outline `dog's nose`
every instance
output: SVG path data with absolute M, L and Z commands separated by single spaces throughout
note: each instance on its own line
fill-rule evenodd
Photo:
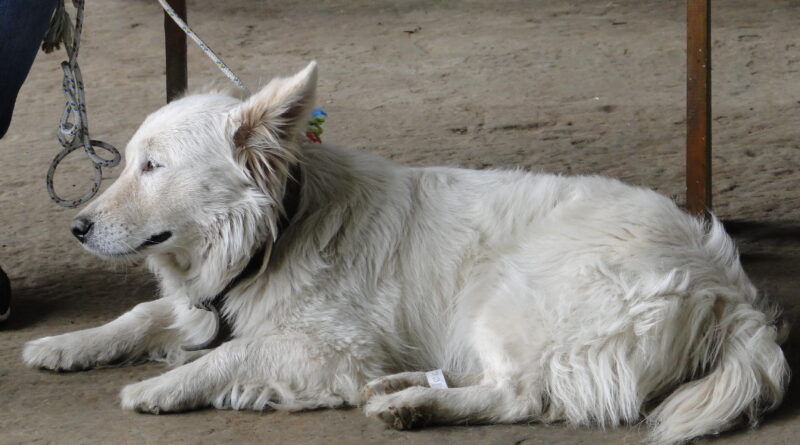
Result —
M 93 226 L 93 222 L 86 218 L 80 217 L 73 219 L 71 225 L 71 232 L 81 243 L 85 242 L 86 237 L 91 230 Z

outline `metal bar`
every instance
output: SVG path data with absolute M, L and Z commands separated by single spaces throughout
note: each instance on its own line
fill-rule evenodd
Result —
M 712 188 L 711 155 L 712 146 L 711 129 L 711 73 L 710 0 L 687 0 L 687 129 L 686 152 L 686 206 L 690 213 L 701 214 L 711 209 L 712 203 Z
M 168 15 L 164 12 L 165 47 L 166 65 L 166 92 L 167 102 L 171 102 L 185 92 L 188 86 L 187 54 L 186 37 L 185 33 L 178 27 Z M 169 4 L 178 16 L 185 21 L 187 16 L 186 0 L 170 0 Z

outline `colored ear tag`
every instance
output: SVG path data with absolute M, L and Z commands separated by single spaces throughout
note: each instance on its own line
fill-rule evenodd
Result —
M 322 108 L 315 108 L 311 114 L 311 118 L 308 122 L 306 134 L 307 139 L 312 143 L 321 143 L 321 139 L 320 137 L 323 132 L 322 124 L 324 123 L 328 115 Z

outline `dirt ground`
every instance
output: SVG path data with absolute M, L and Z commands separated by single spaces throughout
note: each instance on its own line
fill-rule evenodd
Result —
M 324 137 L 328 141 L 372 151 L 410 165 L 450 164 L 478 168 L 502 166 L 566 173 L 601 174 L 652 187 L 683 202 L 685 66 L 685 1 L 641 0 L 523 1 L 371 1 L 325 0 L 294 2 L 235 0 L 222 2 L 189 1 L 190 23 L 252 88 L 278 74 L 289 74 L 314 58 L 320 63 L 319 103 L 330 113 Z M 69 234 L 69 221 L 76 211 L 57 207 L 49 200 L 43 183 L 48 164 L 59 148 L 53 135 L 63 107 L 60 70 L 63 53 L 40 54 L 20 95 L 11 130 L 0 142 L 0 262 L 13 281 L 16 293 L 11 321 L 0 327 L 0 443 L 121 443 L 518 444 L 638 444 L 645 430 L 637 426 L 604 431 L 542 425 L 435 428 L 417 432 L 393 432 L 354 409 L 288 414 L 204 410 L 186 414 L 154 416 L 121 411 L 116 396 L 122 385 L 164 372 L 162 365 L 101 369 L 83 373 L 57 374 L 24 368 L 19 355 L 25 340 L 99 325 L 153 295 L 153 281 L 141 267 L 121 269 L 86 254 Z M 714 207 L 740 243 L 746 268 L 761 289 L 784 307 L 785 317 L 800 327 L 800 161 L 800 2 L 793 0 L 728 0 L 714 3 Z M 162 16 L 155 0 L 89 1 L 81 56 L 93 136 L 122 147 L 145 116 L 165 102 Z M 754 431 L 742 430 L 700 443 L 791 444 L 800 436 L 800 384 L 794 383 L 783 406 Z M 75 196 L 89 183 L 90 167 L 78 156 L 65 163 L 55 182 L 64 195 Z M 195 87 L 222 77 L 196 47 L 189 47 L 190 84 Z M 794 369 L 800 369 L 800 329 L 795 329 L 785 348 Z M 105 172 L 107 186 L 117 176 L 119 168 Z

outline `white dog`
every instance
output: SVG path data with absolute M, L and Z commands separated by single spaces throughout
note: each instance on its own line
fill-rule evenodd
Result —
M 149 115 L 127 146 L 127 166 L 113 185 L 74 219 L 73 231 L 87 250 L 105 257 L 144 258 L 160 282 L 161 298 L 144 303 L 105 326 L 32 341 L 24 347 L 23 358 L 31 366 L 64 371 L 148 359 L 179 365 L 163 375 L 124 387 L 120 395 L 123 408 L 155 413 L 204 407 L 295 410 L 363 404 L 366 414 L 401 429 L 443 424 L 565 421 L 577 425 L 613 426 L 648 419 L 654 443 L 674 443 L 727 429 L 744 416 L 751 421 L 780 403 L 788 381 L 789 368 L 777 341 L 776 321 L 761 308 L 757 292 L 743 271 L 732 242 L 716 219 L 706 226 L 657 193 L 601 177 L 569 177 L 513 171 L 475 171 L 453 168 L 406 168 L 365 152 L 300 142 L 316 92 L 316 64 L 291 77 L 276 79 L 244 101 L 219 92 L 187 96 Z M 425 371 L 443 368 L 449 389 L 427 387 Z

